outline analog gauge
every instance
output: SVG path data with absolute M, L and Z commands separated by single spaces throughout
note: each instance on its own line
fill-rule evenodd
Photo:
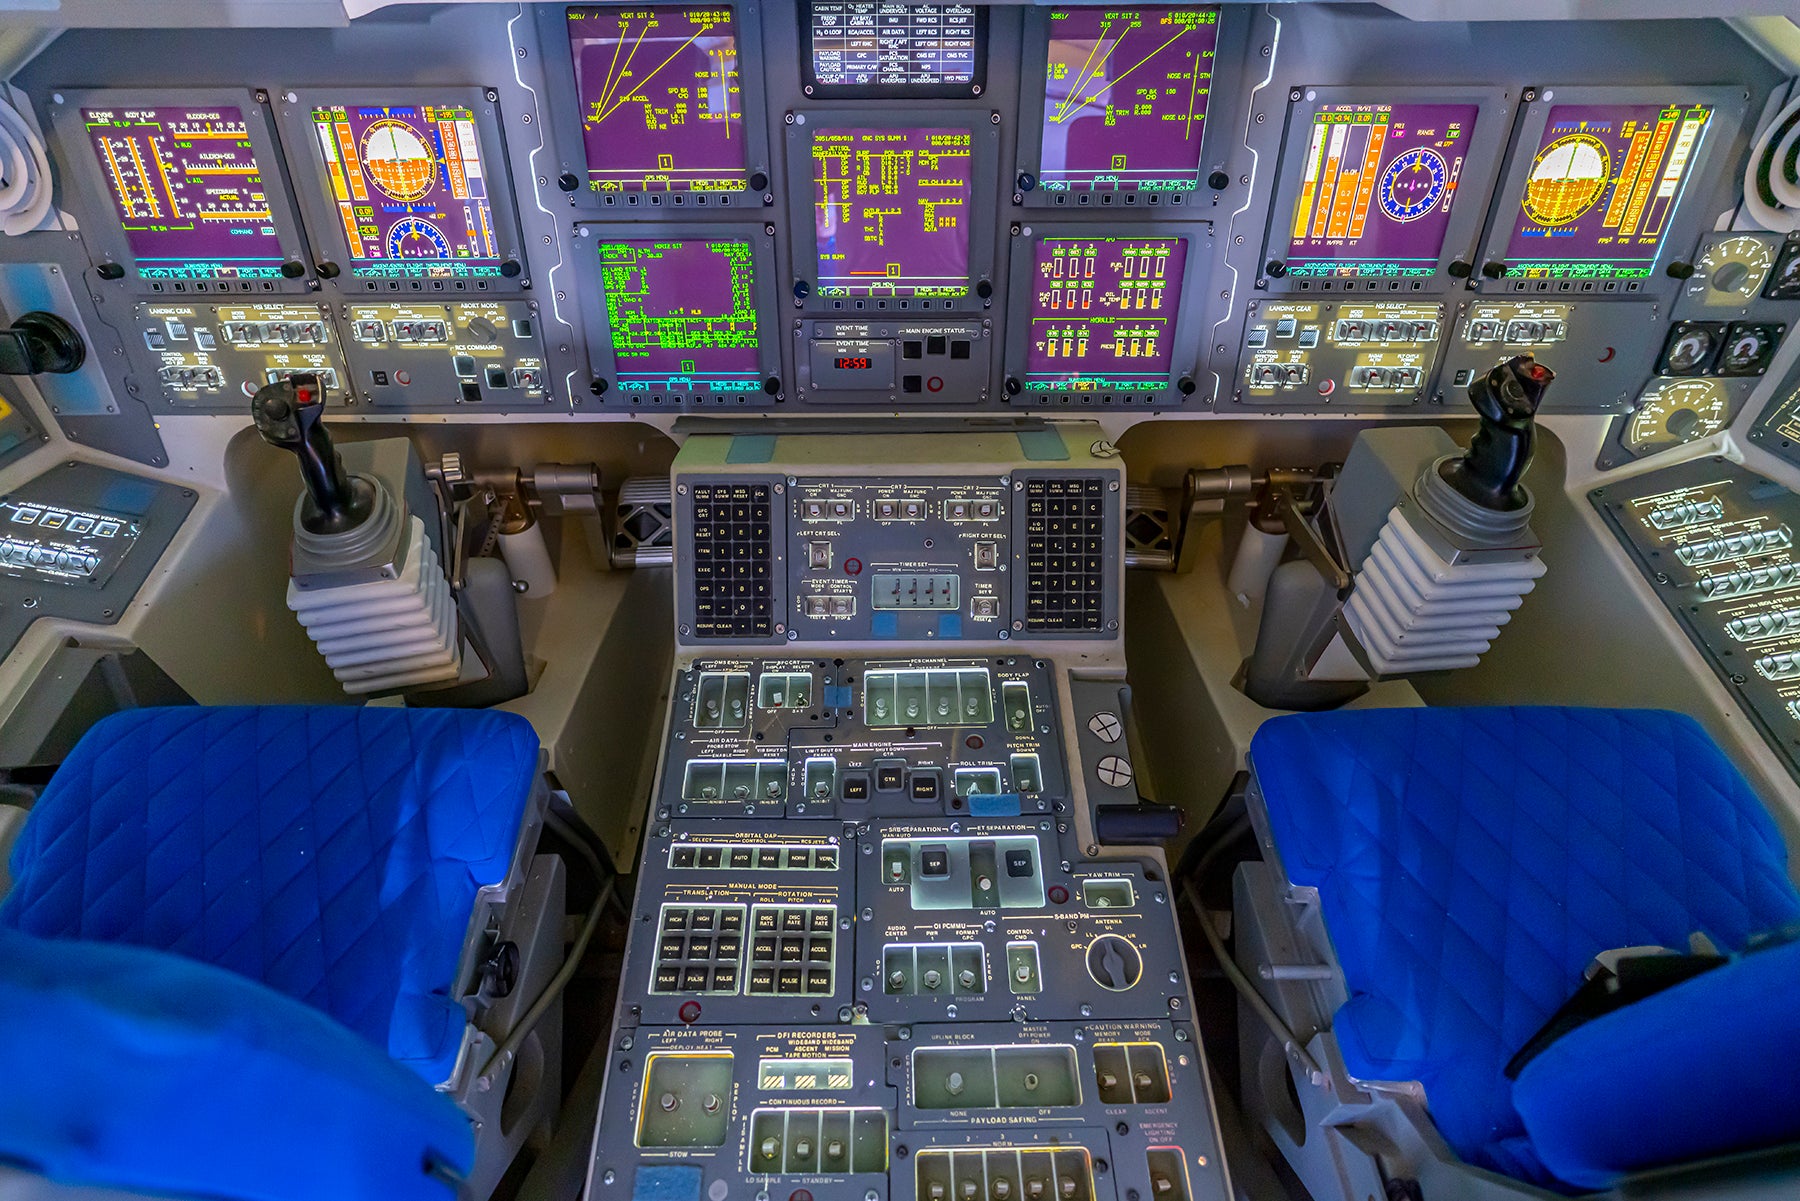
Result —
M 1708 246 L 1696 265 L 1697 269 L 1705 275 L 1708 285 L 1707 300 L 1712 303 L 1730 303 L 1750 300 L 1756 296 L 1774 263 L 1774 254 L 1768 242 L 1750 235 L 1736 235 L 1714 242 Z
M 1738 322 L 1730 325 L 1726 330 L 1717 366 L 1717 374 L 1729 376 L 1751 376 L 1765 373 L 1779 346 L 1781 336 L 1785 329 L 1784 325 Z
M 1709 379 L 1654 380 L 1643 394 L 1636 409 L 1630 417 L 1622 438 L 1623 446 L 1635 455 L 1642 456 L 1709 436 L 1723 428 L 1728 422 L 1729 398 L 1726 387 L 1718 381 Z
M 1414 147 L 1397 156 L 1388 166 L 1380 178 L 1378 199 L 1383 212 L 1395 221 L 1403 223 L 1417 219 L 1431 212 L 1445 193 L 1449 178 L 1449 171 L 1443 158 L 1438 152 L 1428 147 Z
M 1786 241 L 1764 294 L 1765 298 L 1783 300 L 1800 298 L 1800 239 L 1791 234 Z
M 1680 322 L 1672 328 L 1657 367 L 1658 374 L 1681 375 L 1701 375 L 1712 363 L 1723 337 L 1723 328 L 1719 324 L 1699 322 Z

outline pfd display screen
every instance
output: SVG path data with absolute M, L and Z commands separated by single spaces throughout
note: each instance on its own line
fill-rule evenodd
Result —
M 284 257 L 258 162 L 242 111 L 235 107 L 200 108 L 159 106 L 128 109 L 83 109 L 81 115 L 140 277 L 149 280 L 279 279 Z
M 634 393 L 674 387 L 691 391 L 744 392 L 760 390 L 762 384 L 752 245 L 747 241 L 728 239 L 664 240 L 606 240 L 599 245 L 602 282 L 619 389 Z
M 368 278 L 484 277 L 501 275 L 501 257 L 475 115 L 466 106 L 393 106 L 336 104 L 313 107 L 311 117 L 334 204 L 347 241 L 354 277 Z
M 973 84 L 978 70 L 978 7 L 965 4 L 910 4 L 887 0 L 824 0 L 807 6 L 807 24 L 812 80 L 817 87 L 932 87 Z
M 1036 243 L 1025 390 L 1071 389 L 1121 391 L 1157 391 L 1167 388 L 1186 257 L 1186 241 L 1180 238 L 1042 238 Z
M 733 10 L 723 5 L 715 8 L 660 6 L 641 8 L 569 7 L 567 17 L 590 189 L 597 192 L 742 191 L 749 187 L 737 34 Z
M 1520 195 L 1506 256 L 1509 275 L 1544 278 L 1648 278 L 1690 176 L 1713 111 L 1708 105 L 1603 104 L 1555 106 L 1551 109 Z
M 819 128 L 812 139 L 818 294 L 827 297 L 961 297 L 969 292 L 969 210 L 972 194 L 972 134 L 967 128 Z
M 1292 217 L 1292 240 L 1285 260 L 1288 274 L 1298 277 L 1368 275 L 1397 278 L 1433 275 L 1437 270 L 1460 175 L 1479 108 L 1474 104 L 1322 105 L 1313 114 L 1304 169 Z
M 1051 191 L 1111 190 L 1153 192 L 1192 192 L 1199 188 L 1202 139 L 1218 33 L 1218 8 L 1165 8 L 1119 9 L 1095 7 L 1051 11 L 1039 172 L 1039 186 Z

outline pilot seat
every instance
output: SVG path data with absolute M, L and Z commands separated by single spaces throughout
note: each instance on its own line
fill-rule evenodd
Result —
M 1594 1190 L 1641 1191 L 1654 1175 L 1656 1196 L 1716 1195 L 1723 1182 L 1767 1177 L 1771 1147 L 1800 1138 L 1800 1005 L 1800 942 L 1792 939 L 1800 908 L 1776 825 L 1743 778 L 1693 719 L 1668 712 L 1563 708 L 1405 708 L 1281 716 L 1264 723 L 1251 744 L 1246 806 L 1261 858 L 1239 864 L 1232 884 L 1237 983 L 1256 992 L 1239 1006 L 1240 1061 L 1247 1115 L 1268 1135 L 1314 1198 L 1537 1198 Z M 1617 954 L 1674 976 L 1630 1000 L 1595 962 L 1618 966 Z M 1800 1177 L 1791 1161 L 1776 1174 L 1789 1190 Z
M 0 902 L 0 1053 L 10 1068 L 0 1096 L 0 1165 L 0 1196 L 139 1194 L 250 1199 L 486 1197 L 527 1139 L 553 1122 L 560 1093 L 560 1001 L 565 880 L 561 859 L 536 852 L 549 801 L 531 725 L 515 715 L 489 711 L 338 706 L 134 709 L 105 718 L 82 738 L 30 812 L 11 852 L 12 887 Z

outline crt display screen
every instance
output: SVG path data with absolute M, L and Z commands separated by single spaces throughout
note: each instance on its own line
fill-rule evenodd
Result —
M 313 108 L 311 115 L 330 190 L 347 241 L 355 277 L 386 278 L 499 275 L 501 257 L 478 130 L 472 112 L 464 106 L 327 105 Z
M 1343 105 L 1322 105 L 1315 113 L 1307 137 L 1307 156 L 1293 213 L 1287 271 L 1297 277 L 1355 274 L 1391 277 L 1424 276 L 1436 273 L 1462 168 L 1478 109 L 1474 104 Z
M 1659 250 L 1686 188 L 1713 112 L 1706 105 L 1611 104 L 1607 105 L 1556 105 L 1550 111 L 1514 216 L 1506 257 L 1510 274 L 1552 278 L 1643 278 L 1651 274 Z
M 162 106 L 132 109 L 83 109 L 82 118 L 140 277 L 166 280 L 277 279 L 284 257 L 270 209 L 263 178 L 241 110 L 235 107 L 200 108 Z
M 703 391 L 753 391 L 761 387 L 758 326 L 752 248 L 748 241 L 728 239 L 662 240 L 605 240 L 599 247 L 602 281 L 619 388 L 630 392 L 672 387 Z
M 820 128 L 812 137 L 818 294 L 831 297 L 961 297 L 969 291 L 969 234 L 972 136 L 967 128 Z
M 611 8 L 570 7 L 567 16 L 590 188 L 596 192 L 741 191 L 748 187 L 737 30 L 731 8 L 722 6 L 702 8 L 671 6 Z
M 1030 390 L 1076 388 L 1118 391 L 1154 391 L 1167 387 L 1186 256 L 1186 241 L 1179 238 L 1043 238 L 1036 244 L 1025 389 Z
M 820 86 L 935 86 L 973 83 L 978 50 L 976 6 L 911 4 L 885 0 L 825 0 L 811 4 L 808 22 L 813 77 Z
M 1117 9 L 1094 7 L 1051 11 L 1039 174 L 1040 186 L 1052 191 L 1106 190 L 1175 192 L 1196 191 L 1199 185 L 1201 146 L 1218 30 L 1218 8 L 1167 8 Z

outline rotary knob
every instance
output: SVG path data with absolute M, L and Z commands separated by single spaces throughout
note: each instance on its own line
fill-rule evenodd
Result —
M 1143 973 L 1143 963 L 1137 947 L 1119 935 L 1107 934 L 1098 937 L 1089 945 L 1086 956 L 1087 971 L 1097 984 L 1110 991 L 1120 992 L 1128 990 L 1137 984 Z

